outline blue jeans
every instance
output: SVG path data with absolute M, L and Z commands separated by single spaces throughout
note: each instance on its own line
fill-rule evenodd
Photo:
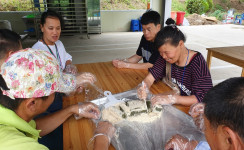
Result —
M 38 139 L 38 141 L 39 143 L 44 145 L 50 149 L 48 150 L 63 150 L 63 127 L 61 124 L 60 126 L 50 133 L 46 135 L 41 138 Z M 62 100 L 63 94 L 61 93 L 55 93 L 55 98 L 53 102 L 49 107 L 45 113 L 39 115 L 38 117 L 45 116 L 51 113 L 53 113 L 57 111 L 62 109 Z

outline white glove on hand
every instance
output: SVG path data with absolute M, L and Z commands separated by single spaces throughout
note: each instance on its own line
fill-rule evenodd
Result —
M 194 150 L 198 143 L 196 142 L 198 141 L 190 141 L 189 139 L 177 134 L 178 135 L 175 135 L 167 142 L 165 146 L 165 150 Z
M 71 64 L 68 65 L 67 64 L 64 70 L 65 73 L 76 75 L 78 71 L 77 67 L 75 65 Z
M 192 117 L 195 123 L 195 124 L 200 131 L 203 132 L 204 132 L 204 119 L 203 117 L 205 105 L 204 103 L 195 103 L 197 104 L 193 104 L 190 109 L 189 112 L 189 113 Z
M 79 102 L 77 105 L 78 108 L 76 110 L 76 114 L 74 115 L 76 120 L 77 120 L 84 117 L 86 118 L 93 119 L 99 119 L 100 111 L 97 105 L 94 104 L 90 102 L 83 102 L 85 103 Z
M 108 122 L 99 122 L 97 127 L 95 131 L 95 135 L 98 134 L 102 134 L 108 137 L 109 142 L 110 144 L 111 139 L 111 137 L 112 139 L 114 135 L 116 130 L 112 124 Z
M 86 84 L 95 84 L 93 83 L 97 81 L 95 75 L 91 74 L 93 73 L 86 72 L 85 72 L 81 73 L 82 74 L 76 76 L 76 91 L 79 93 L 81 93 Z
M 122 60 L 117 59 L 113 60 L 112 61 L 113 65 L 117 68 L 129 68 L 130 64 L 131 63 L 126 62 L 126 59 Z
M 149 89 L 144 81 L 138 85 L 137 88 L 137 97 L 142 100 L 146 100 L 148 96 L 150 93 Z
M 154 96 L 151 98 L 151 101 L 153 106 L 158 105 L 171 105 L 176 103 L 176 96 L 174 95 L 167 95 L 163 94 L 159 94 Z

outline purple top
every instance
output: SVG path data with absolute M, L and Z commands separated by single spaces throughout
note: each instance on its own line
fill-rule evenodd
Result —
M 199 102 L 202 102 L 203 99 L 208 90 L 213 87 L 210 73 L 207 67 L 206 62 L 204 58 L 201 53 L 197 52 L 193 57 L 190 62 L 185 68 L 185 72 L 183 80 L 183 83 L 181 83 L 184 70 L 184 67 L 180 67 L 175 64 L 170 65 L 172 66 L 171 71 L 172 82 L 176 84 L 177 84 L 181 91 L 181 96 L 186 96 L 195 95 Z M 152 68 L 149 68 L 149 72 L 152 74 L 156 81 L 166 76 L 166 62 L 160 55 Z

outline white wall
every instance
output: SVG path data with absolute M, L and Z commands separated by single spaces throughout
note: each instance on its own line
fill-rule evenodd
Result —
M 24 32 L 25 29 L 26 31 L 26 26 L 23 20 L 22 19 L 23 16 L 30 14 L 32 14 L 32 12 L 31 11 L 27 11 L 19 12 L 15 11 L 7 12 L 1 11 L 0 14 L 0 20 L 6 20 L 10 21 L 12 28 L 12 30 L 20 34 L 23 34 Z
M 118 11 L 114 10 L 115 11 L 101 11 L 101 22 L 102 32 L 126 32 L 130 31 L 130 25 L 131 19 L 137 19 L 147 10 L 122 10 Z M 9 20 L 11 23 L 13 31 L 14 31 L 20 34 L 23 34 L 26 29 L 25 23 L 23 22 L 22 17 L 29 14 L 32 14 L 32 12 L 0 12 L 0 19 L 3 20 Z M 153 0 L 152 3 L 151 7 L 152 9 L 158 11 L 161 15 L 162 9 L 162 1 L 160 0 Z
M 123 32 L 130 31 L 130 25 L 131 19 L 137 19 L 147 10 L 130 10 L 112 11 L 103 11 L 102 9 L 101 14 L 101 22 L 102 32 Z

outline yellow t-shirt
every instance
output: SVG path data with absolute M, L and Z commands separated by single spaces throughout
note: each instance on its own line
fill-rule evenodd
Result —
M 40 131 L 36 130 L 36 124 L 34 120 L 30 121 L 29 123 L 20 118 L 16 113 L 0 105 L 0 149 L 7 150 L 25 150 L 29 149 L 34 150 L 48 150 L 48 148 L 43 145 L 39 144 L 37 140 L 38 140 L 39 135 Z

